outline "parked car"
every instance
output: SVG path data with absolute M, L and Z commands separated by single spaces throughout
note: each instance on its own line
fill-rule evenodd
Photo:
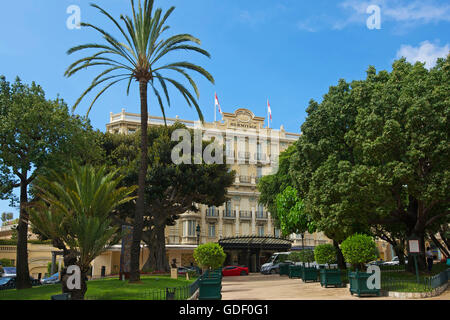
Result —
M 16 267 L 2 267 L 2 271 L 3 270 L 0 276 L 3 277 L 15 277 L 16 275 Z
M 248 267 L 232 266 L 227 266 L 222 269 L 222 275 L 225 276 L 236 276 L 247 275 L 249 274 Z
M 269 260 L 269 262 L 262 265 L 261 268 L 260 272 L 263 274 L 278 274 L 279 272 L 279 267 L 280 263 L 288 263 L 292 264 L 292 262 L 288 261 L 290 252 L 282 252 L 280 253 L 274 253 Z
M 1 277 L 0 280 L 0 290 L 14 289 L 15 287 L 15 278 L 13 277 Z
M 392 260 L 387 262 L 383 263 L 384 266 L 393 266 L 398 265 L 400 264 L 398 256 L 394 256 Z M 405 262 L 407 265 L 408 261 L 407 258 L 405 258 Z
M 383 260 L 382 259 L 378 260 L 372 261 L 367 264 L 366 263 L 366 267 L 370 266 L 371 265 L 380 266 L 385 264 L 386 262 Z
M 59 277 L 59 273 L 56 273 L 46 278 L 42 279 L 41 280 L 41 284 L 55 284 L 60 283 Z
M 13 276 L 9 277 L 1 277 L 0 280 L 0 290 L 13 289 L 17 288 L 16 287 L 16 276 Z M 38 280 L 30 276 L 30 281 L 32 285 L 33 286 L 37 286 L 41 285 L 41 282 Z
M 190 271 L 191 271 L 189 268 L 185 267 L 178 267 L 178 274 L 182 274 L 183 275 L 189 272 Z

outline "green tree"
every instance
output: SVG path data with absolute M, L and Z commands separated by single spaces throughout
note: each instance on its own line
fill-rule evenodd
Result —
M 382 71 L 377 74 L 375 68 L 369 67 L 366 80 L 347 82 L 341 80 L 337 86 L 332 86 L 320 104 L 312 101 L 307 111 L 308 117 L 302 127 L 303 135 L 296 144 L 297 150 L 291 162 L 292 176 L 300 195 L 304 199 L 307 212 L 317 224 L 318 229 L 338 243 L 355 232 L 366 233 L 383 231 L 401 251 L 405 240 L 414 234 L 421 239 L 421 247 L 424 252 L 424 239 L 427 232 L 436 231 L 436 226 L 445 224 L 448 213 L 450 175 L 449 171 L 450 147 L 448 143 L 448 107 L 450 83 L 449 78 L 450 64 L 448 58 L 439 60 L 435 68 L 428 70 L 420 63 L 412 65 L 401 59 L 394 63 L 392 72 Z M 423 254 L 418 264 L 422 268 L 426 267 Z
M 118 230 L 112 223 L 111 216 L 116 208 L 120 205 L 135 198 L 130 196 L 137 187 L 117 187 L 123 178 L 115 172 L 108 173 L 105 167 L 97 168 L 89 165 L 81 167 L 72 162 L 72 168 L 66 173 L 51 172 L 48 177 L 41 176 L 37 177 L 36 186 L 40 201 L 34 204 L 30 211 L 31 223 L 43 234 L 52 241 L 54 246 L 63 251 L 65 268 L 61 271 L 63 292 L 70 292 L 73 300 L 82 300 L 87 290 L 86 277 L 92 261 L 105 250 L 108 244 L 112 243 L 114 236 Z M 67 266 L 76 265 L 81 269 L 81 289 L 69 290 L 67 286 Z
M 314 259 L 315 259 L 314 255 L 314 251 L 309 249 L 305 249 L 300 251 L 299 250 L 300 260 L 302 263 L 307 263 L 309 266 L 309 263 L 311 263 L 315 261 Z
M 304 243 L 303 241 L 304 235 L 307 231 L 311 233 L 315 232 L 315 227 L 314 223 L 305 212 L 303 200 L 298 197 L 297 190 L 290 186 L 288 186 L 280 193 L 276 197 L 277 213 L 280 224 L 281 230 L 284 236 L 287 236 L 294 233 L 302 235 L 302 246 L 304 249 Z
M 295 146 L 289 146 L 286 150 L 281 153 L 279 157 L 279 167 L 277 173 L 273 175 L 269 175 L 262 177 L 258 183 L 258 190 L 260 194 L 258 201 L 262 204 L 268 209 L 271 214 L 271 216 L 277 226 L 280 227 L 280 221 L 278 217 L 276 198 L 277 195 L 283 191 L 287 187 L 293 185 L 290 174 L 290 162 L 293 155 L 296 151 Z
M 349 237 L 342 242 L 341 246 L 342 252 L 344 256 L 346 261 L 352 264 L 352 265 L 360 270 L 365 270 L 365 264 L 376 259 L 377 259 L 377 247 L 371 236 L 360 234 L 356 234 Z
M 200 40 L 189 34 L 178 34 L 164 39 L 163 34 L 170 27 L 165 23 L 176 7 L 172 7 L 163 14 L 162 9 L 153 10 L 154 0 L 145 0 L 142 5 L 140 0 L 136 11 L 134 0 L 131 0 L 132 17 L 121 15 L 120 19 L 124 22 L 125 28 L 105 10 L 95 4 L 91 5 L 96 8 L 114 24 L 116 30 L 124 40 L 118 40 L 110 33 L 101 28 L 88 23 L 81 23 L 85 27 L 92 28 L 100 34 L 106 42 L 102 44 L 87 44 L 74 47 L 69 50 L 67 54 L 93 49 L 96 53 L 78 60 L 67 68 L 65 75 L 69 77 L 81 70 L 95 66 L 101 66 L 106 69 L 96 76 L 89 87 L 82 94 L 75 104 L 74 109 L 87 94 L 100 85 L 107 83 L 99 92 L 91 103 L 88 112 L 100 96 L 112 86 L 122 81 L 128 81 L 127 95 L 133 80 L 139 83 L 141 127 L 141 144 L 138 198 L 134 220 L 133 241 L 131 252 L 131 269 L 130 282 L 136 282 L 140 281 L 139 268 L 140 245 L 144 221 L 143 219 L 146 205 L 145 200 L 145 181 L 148 165 L 146 154 L 148 149 L 147 143 L 148 109 L 147 93 L 149 85 L 157 99 L 165 119 L 165 114 L 161 89 L 170 107 L 168 84 L 172 85 L 185 99 L 190 108 L 193 104 L 202 122 L 204 117 L 196 100 L 199 96 L 199 91 L 195 82 L 187 71 L 194 71 L 214 83 L 213 77 L 202 67 L 186 61 L 167 63 L 168 56 L 183 51 L 198 53 L 208 57 L 209 53 L 197 46 L 201 44 Z M 197 98 L 182 84 L 171 77 L 162 75 L 166 72 L 174 72 L 187 80 L 195 93 Z
M 161 126 L 150 127 L 148 133 L 148 160 L 149 166 L 146 178 L 146 205 L 144 226 L 142 239 L 148 247 L 150 253 L 143 269 L 162 270 L 169 270 L 169 264 L 166 256 L 165 243 L 165 229 L 167 225 L 173 225 L 180 215 L 188 211 L 198 212 L 198 204 L 204 204 L 210 206 L 219 206 L 227 201 L 227 189 L 234 182 L 234 172 L 229 170 L 223 158 L 223 164 L 208 164 L 203 161 L 199 164 L 175 164 L 172 160 L 172 151 L 179 142 L 171 140 L 172 134 L 177 130 L 181 129 L 188 130 L 184 125 L 178 123 L 168 127 Z M 139 152 L 139 131 L 133 135 L 123 135 L 105 134 L 103 145 L 109 165 L 120 170 L 126 177 L 123 182 L 127 185 L 137 184 L 138 179 L 139 165 L 134 155 Z M 120 208 L 121 218 L 115 220 L 120 224 L 132 224 L 134 204 L 130 202 Z M 192 163 L 194 158 L 194 132 L 189 130 L 191 139 Z M 211 141 L 203 141 L 202 150 L 214 146 Z M 223 150 L 223 146 L 216 145 L 217 150 Z
M 59 98 L 52 100 L 47 100 L 43 89 L 34 82 L 30 86 L 22 83 L 18 77 L 12 85 L 4 77 L 0 77 L 0 195 L 4 198 L 14 199 L 11 191 L 15 188 L 20 188 L 20 210 L 18 227 L 17 260 L 17 289 L 30 288 L 27 246 L 28 224 L 28 214 L 26 209 L 28 202 L 29 188 L 36 176 L 51 168 L 61 168 L 66 166 L 70 159 L 88 159 L 91 155 L 93 158 L 98 150 L 93 142 L 93 132 L 88 121 L 77 116 L 70 115 L 64 101 Z
M 213 270 L 217 269 L 222 266 L 226 258 L 226 255 L 222 248 L 219 244 L 215 243 L 207 243 L 198 246 L 194 251 L 194 258 L 198 265 L 209 270 Z
M 12 220 L 13 218 L 13 213 L 9 212 L 3 212 L 1 215 L 1 220 L 3 224 L 4 224 Z

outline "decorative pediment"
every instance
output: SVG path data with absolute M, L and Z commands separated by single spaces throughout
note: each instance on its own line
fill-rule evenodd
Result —
M 257 129 L 262 128 L 264 124 L 265 118 L 255 116 L 254 113 L 247 109 L 239 108 L 233 113 L 223 113 L 224 119 L 227 123 L 228 127 L 232 128 Z

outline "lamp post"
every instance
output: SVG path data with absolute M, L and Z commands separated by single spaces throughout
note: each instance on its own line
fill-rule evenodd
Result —
M 199 245 L 200 241 L 200 233 L 201 229 L 199 223 L 196 228 L 197 240 L 197 245 Z

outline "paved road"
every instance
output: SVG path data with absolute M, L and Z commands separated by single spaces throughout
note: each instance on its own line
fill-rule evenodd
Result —
M 249 276 L 231 277 L 224 277 L 222 283 L 222 299 L 225 300 L 360 300 L 364 299 L 371 300 L 396 300 L 395 298 L 387 297 L 365 297 L 359 298 L 350 294 L 348 288 L 322 288 L 319 283 L 304 283 L 299 279 L 290 279 L 286 276 L 272 275 L 250 274 Z M 430 299 L 450 300 L 450 290 L 448 290 L 442 295 Z

